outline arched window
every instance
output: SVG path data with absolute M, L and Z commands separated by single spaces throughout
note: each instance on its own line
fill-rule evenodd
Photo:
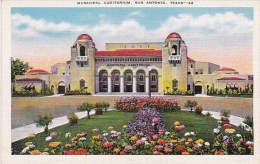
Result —
M 85 56 L 85 48 L 86 47 L 82 46 L 80 48 L 80 56 Z
M 85 88 L 85 80 L 81 79 L 80 82 L 80 88 L 83 89 Z
M 178 88 L 178 80 L 174 79 L 172 82 L 172 87 L 175 92 Z
M 191 68 L 193 68 L 193 65 L 191 63 Z
M 177 47 L 178 46 L 174 45 L 172 47 L 172 55 L 177 55 Z
M 140 81 L 144 81 L 144 75 L 140 75 L 139 78 Z

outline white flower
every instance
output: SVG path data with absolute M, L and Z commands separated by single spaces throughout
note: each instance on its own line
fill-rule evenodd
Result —
M 195 136 L 195 133 L 194 132 L 190 132 L 191 136 Z
M 141 140 L 146 141 L 147 140 L 146 137 L 142 137 Z
M 191 135 L 191 133 L 187 132 L 183 135 L 186 137 L 187 137 Z
M 35 145 L 31 144 L 31 145 L 26 146 L 30 148 L 28 149 L 32 149 L 35 148 Z
M 216 128 L 221 129 L 223 127 L 220 125 Z
M 170 135 L 171 133 L 167 131 L 166 130 L 165 135 Z
M 47 152 L 42 152 L 41 155 L 49 155 L 49 153 Z
M 81 137 L 80 139 L 79 137 L 79 141 L 86 141 L 86 138 L 85 137 Z
M 241 138 L 243 136 L 240 134 L 236 134 L 236 137 Z
M 65 138 L 70 138 L 71 137 L 71 133 L 66 133 L 65 136 Z
M 227 140 L 229 137 L 225 135 L 224 137 L 223 135 L 223 141 Z
M 25 154 L 30 148 L 28 146 L 26 147 L 22 150 L 21 154 Z
M 109 133 L 114 134 L 118 133 L 117 132 L 113 130 Z
M 117 132 L 117 136 L 118 134 L 120 137 L 121 133 L 122 132 Z
M 47 138 L 44 140 L 49 141 L 53 138 L 51 136 L 47 136 L 49 137 L 45 137 Z
M 210 143 L 209 142 L 205 142 L 205 146 L 210 146 Z
M 221 131 L 217 128 L 214 128 L 213 131 L 214 134 L 217 134 Z
M 103 136 L 108 136 L 108 133 L 104 133 Z
M 149 145 L 149 142 L 145 141 L 145 145 Z
M 202 145 L 203 144 L 197 143 L 197 144 L 200 148 Z

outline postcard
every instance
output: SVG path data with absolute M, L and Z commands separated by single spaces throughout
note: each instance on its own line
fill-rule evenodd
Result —
M 2 49 L 1 64 L 1 114 L 2 118 L 1 129 L 1 163 L 58 163 L 84 162 L 103 163 L 167 163 L 171 162 L 220 163 L 260 163 L 259 150 L 259 93 L 259 1 L 251 1 L 245 2 L 236 0 L 216 2 L 212 1 L 172 0 L 160 1 L 146 0 L 132 1 L 124 0 L 102 1 L 86 0 L 84 1 L 30 1 L 23 2 L 11 1 L 2 1 L 1 25 L 2 29 L 1 45 Z

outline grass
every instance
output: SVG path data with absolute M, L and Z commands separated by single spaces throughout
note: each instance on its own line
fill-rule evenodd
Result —
M 134 113 L 130 112 L 109 111 L 111 112 L 106 112 L 102 115 L 92 115 L 90 119 L 84 118 L 79 120 L 78 124 L 73 126 L 68 124 L 55 128 L 50 130 L 50 132 L 58 132 L 58 137 L 51 141 L 60 141 L 63 143 L 68 143 L 64 136 L 68 132 L 72 133 L 73 137 L 80 133 L 84 131 L 89 133 L 86 140 L 90 141 L 90 136 L 94 135 L 91 129 L 97 128 L 101 131 L 106 130 L 109 126 L 113 126 L 114 130 L 121 131 L 123 125 L 127 124 L 133 117 Z M 173 122 L 178 121 L 186 127 L 182 132 L 183 134 L 186 132 L 196 132 L 197 136 L 207 141 L 211 141 L 214 137 L 213 133 L 213 129 L 217 127 L 217 120 L 213 118 L 208 118 L 203 115 L 197 115 L 197 114 L 185 111 L 179 111 L 175 112 L 167 112 L 161 113 L 163 118 L 163 123 L 169 132 L 172 126 Z M 45 141 L 46 135 L 40 132 L 34 139 L 28 139 L 28 138 L 12 143 L 12 147 L 16 150 L 21 151 L 24 147 L 25 142 L 33 142 L 37 147 L 42 149 L 49 146 L 47 145 L 50 143 Z M 241 132 L 241 129 L 235 128 L 237 131 Z

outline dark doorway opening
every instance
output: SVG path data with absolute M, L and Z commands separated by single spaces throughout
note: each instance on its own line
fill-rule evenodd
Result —
M 126 85 L 126 92 L 132 92 L 132 85 Z
M 201 94 L 202 92 L 202 86 L 195 86 L 195 94 Z
M 145 92 L 145 86 L 141 84 L 142 85 L 138 85 L 138 92 Z
M 116 84 L 113 86 L 113 88 L 112 92 L 120 92 L 120 85 Z
M 58 86 L 58 94 L 64 94 L 65 92 L 65 86 Z

